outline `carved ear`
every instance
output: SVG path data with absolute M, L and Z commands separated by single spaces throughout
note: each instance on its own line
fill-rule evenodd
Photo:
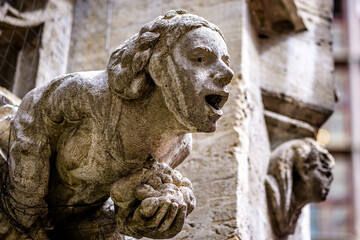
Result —
M 160 53 L 156 53 L 158 54 L 153 54 L 149 62 L 148 70 L 151 77 L 154 82 L 157 86 L 162 87 L 165 83 L 166 79 L 167 63 L 165 58 L 164 60 L 164 55 Z
M 108 77 L 109 87 L 121 97 L 125 99 L 136 99 L 141 97 L 146 90 L 149 84 L 146 74 L 145 66 L 147 66 L 151 56 L 152 51 L 151 47 L 155 44 L 160 35 L 156 33 L 152 33 L 146 32 L 137 37 L 131 42 L 118 48 L 112 54 L 108 66 Z
M 125 53 L 123 54 L 116 52 L 122 50 L 118 49 L 120 50 L 115 50 L 110 59 L 108 67 L 108 77 L 109 87 L 121 97 L 125 99 L 136 99 L 142 96 L 148 85 L 148 84 L 145 72 L 143 68 L 146 64 L 150 54 L 150 48 L 146 51 L 142 52 L 137 52 L 133 58 L 133 59 Z

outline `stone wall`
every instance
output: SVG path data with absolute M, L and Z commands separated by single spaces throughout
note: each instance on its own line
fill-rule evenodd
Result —
M 87 1 L 76 1 L 75 8 L 74 17 L 71 40 L 71 45 L 67 70 L 69 72 L 74 72 L 83 71 L 104 69 L 108 61 L 108 52 L 105 52 L 106 35 L 107 27 L 108 29 L 107 22 L 108 14 L 106 1 L 92 0 Z
M 40 54 L 37 77 L 36 80 L 36 87 L 51 80 L 57 76 L 66 73 L 66 69 L 70 45 L 70 41 L 73 18 L 74 4 L 74 0 L 49 0 L 44 11 L 44 27 L 41 40 L 40 50 Z

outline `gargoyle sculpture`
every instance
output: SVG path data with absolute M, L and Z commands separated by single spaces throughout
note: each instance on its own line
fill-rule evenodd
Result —
M 324 201 L 329 191 L 333 176 L 331 170 L 335 164 L 334 158 L 330 155 L 326 149 L 321 146 L 314 140 L 310 138 L 291 140 L 280 145 L 272 152 L 267 177 L 265 183 L 268 207 L 273 229 L 276 235 L 281 239 L 287 239 L 287 236 L 294 233 L 297 221 L 303 207 L 310 202 L 317 202 Z
M 1 148 L 3 152 L 1 190 L 0 239 L 97 239 L 87 229 L 100 227 L 91 223 L 91 219 L 97 221 L 96 216 L 113 218 L 114 225 L 113 232 L 102 232 L 102 239 L 123 239 L 122 234 L 136 237 L 171 238 L 181 231 L 186 217 L 194 208 L 195 200 L 191 182 L 174 169 L 187 157 L 191 149 L 191 132 L 212 132 L 216 130 L 216 122 L 223 115 L 222 108 L 228 97 L 227 86 L 234 75 L 229 66 L 229 57 L 223 35 L 219 28 L 200 17 L 190 14 L 183 10 L 168 12 L 143 26 L 138 34 L 129 39 L 112 52 L 107 69 L 102 71 L 73 73 L 61 76 L 31 91 L 23 98 L 19 107 L 13 106 L 11 101 L 3 104 L 1 114 L 2 127 Z M 103 214 L 97 212 L 108 202 L 109 196 L 113 200 L 115 209 Z M 63 227 L 70 225 L 82 226 L 84 221 L 90 224 L 72 231 Z

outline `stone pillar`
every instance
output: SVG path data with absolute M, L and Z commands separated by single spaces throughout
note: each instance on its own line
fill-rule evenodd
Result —
M 68 60 L 70 45 L 70 41 L 72 30 L 73 18 L 74 4 L 74 0 L 49 0 L 44 11 L 44 24 L 39 52 L 40 56 L 38 65 L 38 69 L 36 81 L 36 86 L 39 86 L 46 82 L 50 81 L 61 74 L 65 74 Z

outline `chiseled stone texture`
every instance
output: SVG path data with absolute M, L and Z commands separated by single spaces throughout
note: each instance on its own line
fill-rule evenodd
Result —
M 263 185 L 265 178 L 269 162 L 270 150 L 266 127 L 264 120 L 263 106 L 261 98 L 259 73 L 261 70 L 259 62 L 259 44 L 257 34 L 251 23 L 250 13 L 245 9 L 243 10 L 242 47 L 241 72 L 247 88 L 247 98 L 249 106 L 249 126 L 247 127 L 249 142 L 249 148 L 247 158 L 247 170 L 248 180 L 240 184 L 247 186 L 246 199 L 248 203 L 241 203 L 243 207 L 239 215 L 246 215 L 246 219 L 242 219 L 242 221 L 249 221 L 248 231 L 240 230 L 244 237 L 240 239 L 275 239 L 272 232 L 266 204 L 266 193 Z M 239 170 L 239 176 L 243 176 L 244 170 Z

